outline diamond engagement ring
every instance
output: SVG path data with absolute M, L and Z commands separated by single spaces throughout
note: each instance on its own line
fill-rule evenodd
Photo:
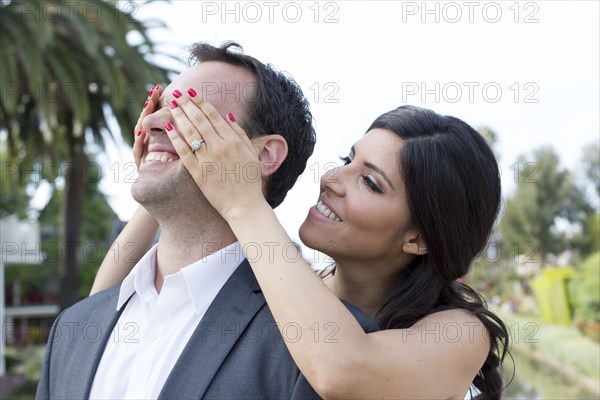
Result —
M 191 147 L 192 152 L 196 152 L 201 146 L 204 141 L 203 139 L 199 140 L 197 139 L 192 142 Z

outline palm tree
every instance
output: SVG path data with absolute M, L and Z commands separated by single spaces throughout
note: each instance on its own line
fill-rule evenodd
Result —
M 132 131 L 148 89 L 154 84 L 166 81 L 168 71 L 148 61 L 144 54 L 155 54 L 155 50 L 147 34 L 148 22 L 142 23 L 125 10 L 119 10 L 117 2 L 99 0 L 53 1 L 1 0 L 0 5 L 0 74 L 2 89 L 0 104 L 0 129 L 8 133 L 9 154 L 21 164 L 42 159 L 47 167 L 49 162 L 56 163 L 54 168 L 43 168 L 44 171 L 61 171 L 64 179 L 64 192 L 59 231 L 64 248 L 62 264 L 60 271 L 61 286 L 58 305 L 63 309 L 78 300 L 78 252 L 87 160 L 85 142 L 93 142 L 103 147 L 105 140 L 118 134 L 107 122 L 115 117 L 121 132 L 130 143 Z M 130 44 L 132 36 L 139 44 Z

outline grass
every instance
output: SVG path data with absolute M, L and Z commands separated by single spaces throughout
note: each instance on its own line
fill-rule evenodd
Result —
M 578 374 L 598 382 L 600 375 L 600 345 L 583 335 L 579 330 L 572 326 L 560 326 L 549 324 L 534 316 L 525 316 L 497 311 L 509 328 L 512 338 L 514 351 L 536 353 L 552 362 L 565 368 L 569 367 Z

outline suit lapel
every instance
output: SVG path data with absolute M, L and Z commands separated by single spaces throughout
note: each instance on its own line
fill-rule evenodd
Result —
M 255 315 L 263 306 L 265 302 L 262 296 L 255 294 L 261 290 L 246 259 L 236 270 L 220 291 L 206 312 L 175 365 L 159 395 L 160 399 L 177 398 L 202 398 L 212 380 L 230 351 Z
M 100 333 L 98 340 L 79 340 L 73 350 L 74 354 L 79 354 L 83 356 L 77 360 L 76 371 L 72 371 L 78 375 L 78 371 L 85 371 L 88 373 L 84 375 L 80 385 L 83 392 L 73 397 L 78 398 L 89 398 L 90 393 L 94 378 L 106 345 L 119 318 L 122 312 L 125 308 L 125 303 L 117 313 L 116 308 L 119 293 L 118 286 L 115 294 L 109 301 L 98 307 L 90 314 L 90 318 L 83 327 L 91 332 L 96 330 L 87 327 L 95 327 Z M 87 333 L 82 332 L 84 336 Z

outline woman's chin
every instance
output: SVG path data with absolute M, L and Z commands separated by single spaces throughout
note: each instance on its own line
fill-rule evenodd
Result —
M 300 226 L 298 234 L 301 241 L 304 245 L 310 248 L 313 248 L 310 244 L 309 238 L 307 236 L 307 219 L 305 219 L 305 220 Z
M 300 227 L 298 232 L 301 242 L 306 246 L 314 250 L 321 251 L 319 248 L 319 243 L 323 241 L 323 239 L 314 225 L 310 220 L 310 217 L 307 218 Z
M 299 229 L 299 237 L 302 243 L 309 248 L 317 251 L 329 257 L 333 258 L 336 253 L 337 248 L 336 244 L 332 241 L 331 237 L 324 237 L 319 227 L 314 226 L 308 218 L 306 219 Z

